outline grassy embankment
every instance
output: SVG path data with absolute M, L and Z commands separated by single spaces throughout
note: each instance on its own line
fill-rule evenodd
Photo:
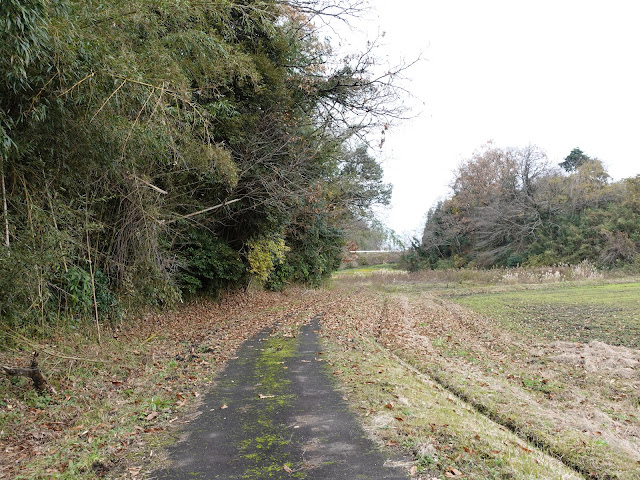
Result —
M 640 479 L 639 365 L 640 284 L 621 280 L 610 283 L 599 275 L 588 275 L 591 279 L 565 282 L 566 272 L 559 276 L 548 272 L 528 273 L 529 284 L 514 281 L 513 274 L 492 272 L 437 272 L 414 275 L 380 271 L 364 275 L 340 275 L 337 283 L 358 292 L 331 313 L 327 341 L 333 354 L 336 376 L 342 379 L 354 403 L 366 410 L 364 420 L 384 443 L 411 450 L 426 478 L 566 478 L 570 475 L 607 479 Z M 552 463 L 558 469 L 540 473 L 541 453 L 547 469 Z M 513 433 L 524 443 L 515 448 L 508 435 Z M 492 427 L 505 436 L 500 438 L 491 435 Z

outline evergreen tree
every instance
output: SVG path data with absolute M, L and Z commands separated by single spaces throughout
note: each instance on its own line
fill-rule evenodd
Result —
M 569 173 L 576 171 L 584 162 L 591 160 L 591 158 L 583 153 L 579 148 L 574 148 L 569 155 L 565 158 L 563 162 L 559 163 L 559 166 Z

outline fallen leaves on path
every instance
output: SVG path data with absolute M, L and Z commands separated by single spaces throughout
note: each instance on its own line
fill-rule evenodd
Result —
M 330 300 L 319 292 L 293 287 L 288 292 L 278 293 L 253 290 L 226 295 L 220 302 L 202 300 L 181 306 L 175 310 L 143 315 L 136 319 L 128 319 L 118 326 L 118 335 L 104 336 L 101 346 L 86 340 L 80 335 L 62 335 L 47 340 L 47 349 L 70 357 L 99 358 L 105 363 L 85 365 L 81 362 L 42 355 L 41 365 L 49 380 L 61 394 L 43 408 L 33 408 L 29 388 L 3 382 L 0 398 L 0 416 L 11 413 L 0 439 L 0 480 L 10 479 L 20 475 L 26 478 L 49 478 L 52 472 L 74 478 L 86 478 L 92 475 L 93 453 L 99 451 L 100 474 L 131 478 L 145 473 L 140 467 L 127 465 L 129 454 L 143 455 L 149 448 L 149 437 L 185 422 L 201 401 L 203 390 L 215 374 L 235 353 L 245 340 L 276 324 L 279 332 L 288 337 L 295 336 L 300 325 L 322 309 L 321 305 Z M 78 425 L 86 415 L 94 415 L 100 411 L 97 423 L 108 425 L 93 433 L 91 425 Z M 12 351 L 0 352 L 0 363 L 12 364 Z

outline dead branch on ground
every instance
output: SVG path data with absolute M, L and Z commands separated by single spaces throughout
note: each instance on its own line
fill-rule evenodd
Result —
M 33 382 L 35 388 L 39 394 L 50 393 L 56 393 L 54 388 L 50 386 L 41 372 L 38 365 L 38 352 L 34 350 L 32 360 L 30 366 L 26 368 L 24 367 L 14 367 L 0 366 L 0 368 L 4 374 L 11 377 L 16 376 L 24 376 L 30 378 Z

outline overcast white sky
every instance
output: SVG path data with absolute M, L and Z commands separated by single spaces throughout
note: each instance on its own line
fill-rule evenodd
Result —
M 411 101 L 420 116 L 393 127 L 379 156 L 384 162 L 387 181 L 394 184 L 392 207 L 381 215 L 386 223 L 401 235 L 421 230 L 425 213 L 439 197 L 446 196 L 455 166 L 491 138 L 499 146 L 526 146 L 530 142 L 546 150 L 550 159 L 559 163 L 577 146 L 588 155 L 602 159 L 615 180 L 640 174 L 640 30 L 640 2 L 633 0 L 481 0 L 370 0 L 373 10 L 364 18 L 351 23 L 364 34 L 373 39 L 380 31 L 385 33 L 380 54 L 392 64 L 422 56 L 425 60 L 407 72 L 408 86 L 414 97 Z M 354 49 L 359 47 L 356 32 L 346 39 Z

